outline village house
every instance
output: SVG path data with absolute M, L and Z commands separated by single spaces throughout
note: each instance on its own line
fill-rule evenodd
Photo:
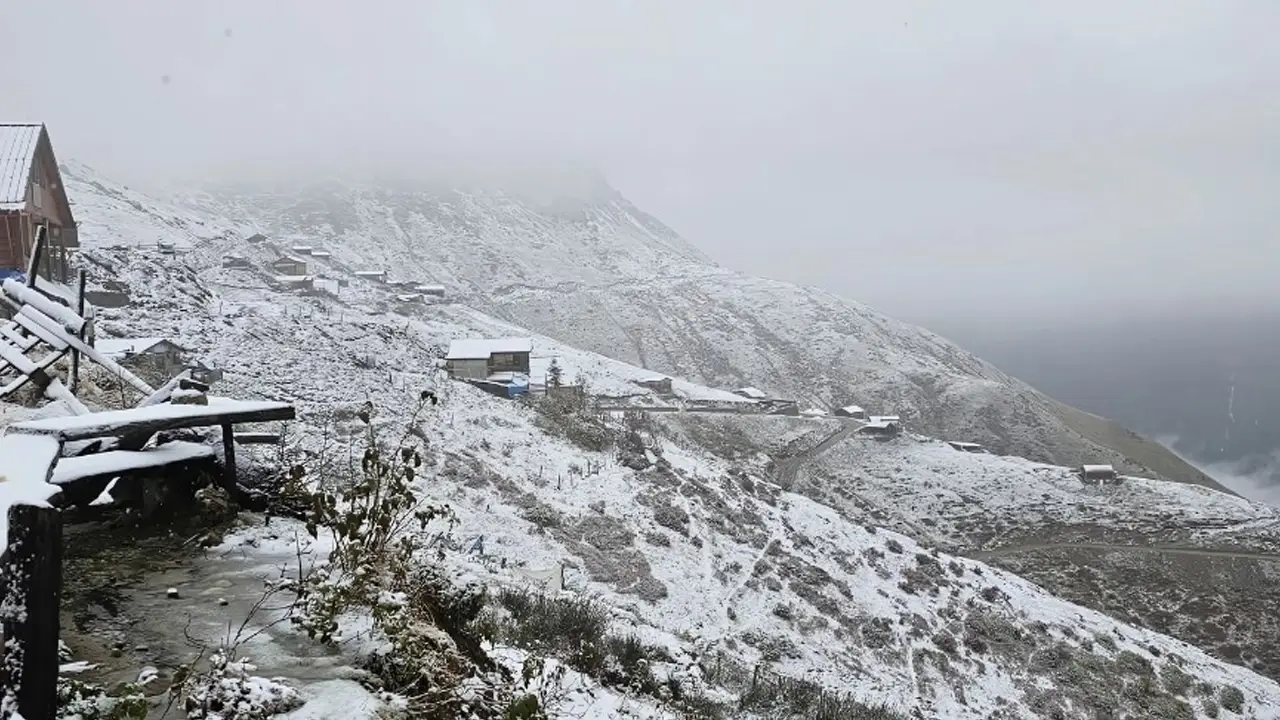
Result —
M 446 368 L 451 378 L 467 380 L 486 380 L 501 373 L 521 373 L 527 377 L 530 373 L 530 360 L 534 342 L 529 338 L 502 338 L 498 339 L 467 339 L 451 341 L 446 358 Z
M 430 297 L 444 297 L 446 289 L 444 285 L 436 284 L 415 284 L 414 291 Z
M 986 451 L 984 447 L 978 443 L 957 441 L 947 441 L 948 444 L 954 449 L 961 452 L 974 453 L 985 453 Z
M 187 358 L 188 350 L 165 338 L 152 337 L 150 338 L 97 338 L 93 344 L 95 349 L 103 355 L 140 374 L 146 379 L 156 381 L 165 381 L 188 366 Z
M 1101 485 L 1109 482 L 1118 480 L 1118 473 L 1111 464 L 1087 464 L 1081 466 L 1079 470 L 1079 475 L 1082 481 Z
M 836 416 L 864 420 L 868 419 L 867 412 L 861 407 L 854 405 L 850 405 L 844 407 L 838 408 L 832 413 Z
M 315 288 L 315 280 L 314 276 L 308 275 L 280 275 L 273 278 L 276 283 L 288 289 L 309 291 Z
M 251 267 L 250 261 L 244 256 L 236 254 L 227 254 L 222 257 L 222 268 L 246 268 Z
M 332 257 L 331 251 L 315 249 L 310 252 L 311 257 L 321 259 L 328 259 Z
M 311 255 L 314 249 L 311 245 L 298 244 L 290 246 L 290 251 L 298 255 Z
M 372 280 L 379 282 L 385 281 L 387 274 L 385 270 L 359 270 L 354 272 L 355 277 Z
M 873 436 L 882 439 L 888 439 L 898 436 L 902 430 L 900 419 L 895 416 L 885 416 L 881 417 L 872 417 L 862 426 L 858 430 L 859 433 Z
M 70 276 L 69 252 L 79 247 L 78 231 L 47 130 L 42 124 L 0 124 L 0 276 L 27 273 L 38 228 L 43 225 L 47 228 L 46 246 L 36 272 L 41 276 L 65 283 Z
M 760 403 L 763 412 L 767 414 L 793 416 L 797 416 L 801 413 L 798 402 L 794 400 L 780 399 L 775 398 Z
M 767 393 L 754 387 L 744 387 L 733 391 L 734 394 L 756 401 L 762 401 L 768 399 Z
M 290 276 L 295 277 L 307 275 L 307 264 L 305 260 L 292 256 L 285 255 L 271 262 L 270 266 L 279 276 Z
M 664 396 L 669 396 L 673 394 L 673 382 L 672 378 L 664 376 L 648 378 L 635 381 L 636 385 L 646 388 Z
M 267 240 L 267 238 L 264 234 L 256 233 L 246 238 L 246 242 L 253 244 L 261 243 Z

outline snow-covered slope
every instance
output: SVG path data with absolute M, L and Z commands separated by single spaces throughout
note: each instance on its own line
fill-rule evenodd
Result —
M 454 551 L 447 561 L 496 583 L 524 583 L 519 572 L 565 565 L 570 590 L 596 595 L 615 608 L 617 625 L 669 650 L 661 670 L 710 685 L 725 682 L 691 666 L 720 655 L 742 667 L 763 666 L 927 718 L 1094 717 L 1104 710 L 1153 717 L 1280 717 L 1280 685 L 1163 635 L 1116 622 L 979 561 L 942 553 L 878 526 L 892 526 L 960 551 L 966 513 L 1013 518 L 1012 525 L 1060 518 L 1079 503 L 1083 522 L 1120 525 L 1162 511 L 1258 526 L 1272 521 L 1270 511 L 1226 497 L 1166 483 L 1133 482 L 1106 497 L 1071 489 L 1065 469 L 955 453 L 913 438 L 877 445 L 850 439 L 816 459 L 813 474 L 780 472 L 768 455 L 802 451 L 827 434 L 829 421 L 757 417 L 652 417 L 645 460 L 622 464 L 613 451 L 589 451 L 547 431 L 536 409 L 440 379 L 433 365 L 447 339 L 468 334 L 517 332 L 504 321 L 462 304 L 397 306 L 389 289 L 356 280 L 336 298 L 306 297 L 275 288 L 261 265 L 271 251 L 225 238 L 249 227 L 156 203 L 133 215 L 131 195 L 87 192 L 81 184 L 76 191 L 90 273 L 128 285 L 132 306 L 101 311 L 99 333 L 171 336 L 226 372 L 218 392 L 239 397 L 289 398 L 301 413 L 292 440 L 298 449 L 328 452 L 360 435 L 354 412 L 366 399 L 375 402 L 377 421 L 396 428 L 422 388 L 435 387 L 444 399 L 421 428 L 436 470 L 421 490 L 449 502 L 459 514 L 462 538 L 484 537 L 484 558 Z M 537 352 L 557 355 L 604 393 L 630 387 L 645 371 L 538 335 Z M 109 250 L 149 232 L 188 242 L 191 252 L 169 256 L 147 248 Z M 219 258 L 230 246 L 252 257 L 252 269 L 221 269 Z M 722 398 L 717 391 L 688 383 L 677 388 L 691 397 Z M 378 264 L 354 253 L 333 263 L 338 268 Z M 965 498 L 990 495 L 990 509 L 968 507 Z M 906 351 L 867 342 L 867 354 Z M 966 377 L 993 372 L 977 363 Z M 910 368 L 943 362 L 922 357 Z
M 1066 465 L 1104 461 L 1186 482 L 1221 487 L 1159 445 L 1139 438 L 1111 423 L 1060 405 L 931 332 L 890 320 L 863 305 L 818 290 L 743 275 L 713 265 L 670 229 L 638 210 L 601 181 L 551 201 L 520 192 L 485 189 L 454 190 L 425 183 L 418 189 L 363 188 L 332 183 L 272 192 L 221 192 L 184 196 L 183 202 L 209 211 L 253 220 L 277 235 L 305 237 L 330 249 L 343 263 L 381 266 L 410 280 L 438 280 L 471 305 L 569 343 L 650 369 L 721 387 L 756 386 L 806 403 L 837 407 L 852 403 L 903 416 L 921 432 L 982 442 L 995 450 Z

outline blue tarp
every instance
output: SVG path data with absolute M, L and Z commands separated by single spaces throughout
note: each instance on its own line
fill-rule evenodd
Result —
M 20 282 L 25 283 L 27 278 L 24 270 L 0 268 L 0 283 L 4 280 L 12 278 Z

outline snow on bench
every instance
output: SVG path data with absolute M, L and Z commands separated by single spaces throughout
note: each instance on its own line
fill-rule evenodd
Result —
M 188 461 L 205 459 L 214 457 L 214 449 L 208 445 L 191 442 L 173 442 L 138 451 L 115 450 L 77 457 L 61 458 L 54 468 L 51 481 L 55 486 L 85 479 L 116 475 L 131 471 L 156 468 Z
M 8 520 L 8 509 L 15 505 L 47 506 L 51 498 L 58 492 L 58 488 L 49 482 L 52 470 L 61 450 L 61 443 L 54 437 L 7 435 L 0 437 L 0 552 L 7 544 L 9 535 Z
M 18 422 L 9 426 L 8 434 L 43 435 L 54 436 L 64 441 L 70 441 L 119 436 L 127 433 L 179 429 L 243 423 L 291 420 L 295 418 L 294 407 L 287 403 L 268 401 L 243 401 L 209 396 L 207 405 L 178 405 L 164 404 L 66 417 L 50 418 Z

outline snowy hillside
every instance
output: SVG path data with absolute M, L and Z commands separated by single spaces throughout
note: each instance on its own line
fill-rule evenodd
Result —
M 774 417 L 653 415 L 636 430 L 645 440 L 642 452 L 587 448 L 533 407 L 442 379 L 434 366 L 447 339 L 477 333 L 514 334 L 518 329 L 477 309 L 453 303 L 403 306 L 388 288 L 355 279 L 334 298 L 302 296 L 276 286 L 262 266 L 271 251 L 226 237 L 243 226 L 157 203 L 133 214 L 133 195 L 91 192 L 76 175 L 70 179 L 93 280 L 127 284 L 131 306 L 101 310 L 100 335 L 169 336 L 226 372 L 217 392 L 238 397 L 288 398 L 298 404 L 300 419 L 290 436 L 294 451 L 324 453 L 358 441 L 360 405 L 372 400 L 379 426 L 401 428 L 421 389 L 433 386 L 443 399 L 417 431 L 433 454 L 421 491 L 448 502 L 458 514 L 462 548 L 448 552 L 446 563 L 497 585 L 524 585 L 526 576 L 564 565 L 569 592 L 598 597 L 612 608 L 616 628 L 666 651 L 655 656 L 655 669 L 716 693 L 739 692 L 756 665 L 923 718 L 1093 718 L 1105 710 L 1137 717 L 1280 718 L 1280 684 L 1172 639 L 1057 599 L 1033 584 L 974 559 L 931 550 L 935 542 L 958 554 L 988 517 L 1022 530 L 1049 521 L 1124 528 L 1170 513 L 1211 523 L 1201 529 L 1223 533 L 1273 522 L 1271 512 L 1207 490 L 1134 480 L 1108 494 L 1071 487 L 1067 470 L 1016 460 L 964 455 L 909 436 L 886 444 L 845 437 L 804 468 L 782 464 L 838 428 L 835 422 Z M 632 392 L 646 371 L 537 335 L 534 352 L 559 357 L 599 393 Z M 935 341 L 867 315 L 868 326 L 867 362 L 881 363 Z M 960 353 L 947 361 L 924 352 L 900 371 L 948 371 L 979 387 L 1005 379 Z M 268 533 L 250 529 L 226 540 L 240 552 L 253 552 L 292 535 L 276 526 Z M 152 233 L 190 243 L 191 252 L 169 255 L 141 246 L 138 235 Z M 334 248 L 333 272 L 379 262 Z M 690 398 L 721 399 L 724 392 L 685 382 L 676 391 Z M 251 268 L 222 268 L 220 256 L 231 248 L 251 258 Z M 625 717 L 601 705 L 591 717 Z M 607 426 L 621 433 L 627 420 L 616 416 Z M 898 527 L 925 545 L 883 527 Z M 898 346 L 879 342 L 891 332 Z M 591 414 L 573 422 L 602 422 Z
M 1220 486 L 1159 445 L 1133 436 L 1115 425 L 1062 406 L 930 332 L 887 319 L 863 305 L 813 289 L 745 276 L 713 265 L 669 229 L 631 205 L 603 183 L 576 191 L 575 199 L 546 202 L 510 192 L 479 189 L 375 190 L 332 183 L 299 190 L 205 194 L 183 197 L 185 203 L 211 213 L 250 220 L 279 235 L 304 237 L 333 251 L 335 259 L 386 268 L 407 279 L 440 281 L 473 306 L 563 341 L 650 369 L 721 387 L 751 385 L 810 404 L 837 407 L 852 403 L 902 415 L 921 432 L 982 442 L 995 450 L 1066 465 L 1105 461 L 1187 482 Z

